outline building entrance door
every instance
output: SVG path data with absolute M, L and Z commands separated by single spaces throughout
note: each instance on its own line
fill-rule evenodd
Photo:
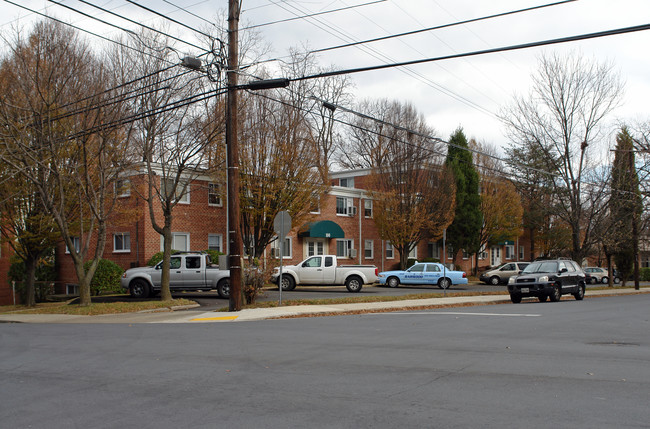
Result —
M 491 249 L 491 266 L 495 267 L 501 265 L 501 247 L 497 246 L 493 246 Z

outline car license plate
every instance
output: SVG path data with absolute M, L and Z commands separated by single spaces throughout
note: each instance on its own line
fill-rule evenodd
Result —
M 521 293 L 529 293 L 529 288 L 521 288 Z

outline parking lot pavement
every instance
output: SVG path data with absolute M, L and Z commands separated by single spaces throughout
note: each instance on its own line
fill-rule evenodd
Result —
M 476 296 L 462 296 L 409 300 L 344 304 L 318 305 L 286 306 L 267 308 L 245 309 L 238 312 L 222 312 L 194 310 L 155 312 L 145 312 L 90 316 L 63 315 L 57 314 L 6 314 L 0 315 L 0 322 L 9 323 L 122 323 L 127 324 L 150 323 L 205 323 L 255 321 L 279 318 L 351 314 L 361 312 L 379 312 L 413 310 L 441 306 L 464 306 L 494 304 L 510 302 L 508 295 L 478 295 Z M 650 288 L 643 288 L 639 291 L 629 288 L 621 289 L 588 291 L 584 298 L 602 297 L 640 293 L 650 293 Z M 574 298 L 565 296 L 565 300 Z

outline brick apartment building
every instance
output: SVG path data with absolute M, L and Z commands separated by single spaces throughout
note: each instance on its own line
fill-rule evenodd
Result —
M 380 271 L 394 269 L 399 265 L 399 256 L 390 243 L 380 238 L 373 217 L 373 201 L 366 195 L 366 181 L 370 170 L 363 169 L 331 173 L 331 189 L 321 202 L 320 206 L 312 211 L 308 220 L 300 225 L 294 225 L 285 242 L 283 260 L 285 264 L 297 263 L 309 256 L 317 254 L 335 254 L 350 263 L 376 265 Z M 196 251 L 210 249 L 225 252 L 226 221 L 227 210 L 218 191 L 220 187 L 206 178 L 199 178 L 189 183 L 188 190 L 174 210 L 173 231 L 173 249 Z M 127 215 L 117 215 L 108 228 L 104 258 L 112 260 L 125 269 L 144 265 L 151 256 L 162 249 L 162 237 L 153 230 L 146 203 L 131 191 L 129 182 L 120 187 L 122 193 L 119 197 Z M 509 260 L 525 260 L 530 253 L 523 242 L 508 242 L 493 246 L 480 255 L 479 269 L 500 264 Z M 76 278 L 71 258 L 66 252 L 65 244 L 57 247 L 57 257 L 60 269 L 59 283 L 67 284 L 66 292 L 75 293 Z M 412 258 L 443 258 L 442 243 L 438 242 L 421 242 L 411 254 Z M 460 269 L 471 272 L 475 260 L 459 255 Z M 274 242 L 267 251 L 269 256 L 279 242 Z M 447 255 L 448 262 L 452 261 L 452 255 Z

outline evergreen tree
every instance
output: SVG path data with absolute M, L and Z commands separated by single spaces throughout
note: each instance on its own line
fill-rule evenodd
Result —
M 614 258 L 624 285 L 635 266 L 638 249 L 638 234 L 639 222 L 642 212 L 642 208 L 638 177 L 635 166 L 634 141 L 627 128 L 623 127 L 616 137 L 616 144 L 615 157 L 612 168 L 610 207 L 611 222 L 613 229 Z
M 479 249 L 479 234 L 483 221 L 480 208 L 481 204 L 479 192 L 479 177 L 473 163 L 472 155 L 467 149 L 469 144 L 460 126 L 450 137 L 448 153 L 445 163 L 453 173 L 456 184 L 456 206 L 454 220 L 447 230 L 447 241 L 454 253 L 454 264 L 456 261 L 458 251 L 462 249 L 471 254 L 477 253 Z

